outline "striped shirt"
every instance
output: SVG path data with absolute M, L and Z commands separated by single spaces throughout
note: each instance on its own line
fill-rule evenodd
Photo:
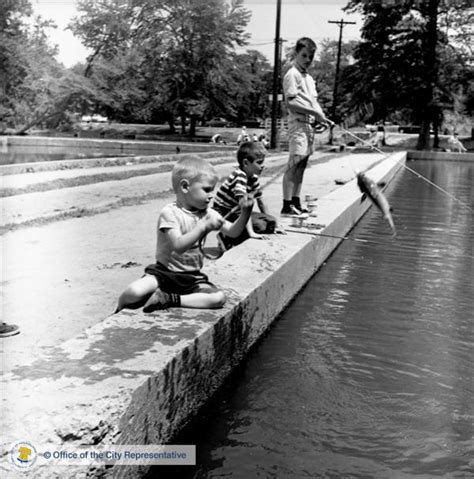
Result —
M 239 204 L 239 200 L 246 194 L 252 194 L 255 200 L 262 197 L 262 191 L 260 185 L 259 178 L 255 176 L 249 179 L 243 169 L 236 168 L 229 176 L 219 188 L 214 199 L 213 206 L 214 209 L 224 216 L 228 214 L 231 210 Z

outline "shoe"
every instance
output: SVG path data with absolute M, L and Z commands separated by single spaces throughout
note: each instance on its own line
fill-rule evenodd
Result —
M 291 205 L 287 207 L 283 207 L 280 213 L 280 216 L 285 217 L 299 217 L 305 214 L 293 205 Z
M 301 206 L 295 206 L 301 213 L 302 214 L 309 214 L 310 212 L 309 210 Z
M 16 325 L 4 323 L 0 323 L 0 338 L 12 336 L 20 333 L 20 328 Z
M 303 207 L 298 198 L 298 201 L 292 203 L 293 206 L 299 211 L 304 214 L 309 214 L 309 210 Z
M 143 312 L 148 313 L 158 310 L 167 309 L 171 304 L 171 298 L 169 294 L 162 291 L 158 288 L 150 297 L 145 304 L 143 308 Z

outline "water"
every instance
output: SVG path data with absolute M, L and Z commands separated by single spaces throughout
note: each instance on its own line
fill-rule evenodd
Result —
M 2 148 L 0 143 L 0 165 L 35 162 L 89 159 L 90 158 L 125 157 L 176 153 L 176 146 L 172 145 L 152 145 L 148 148 L 140 147 L 133 147 L 128 144 L 125 148 L 115 147 L 108 147 L 104 146 L 104 148 L 84 146 L 31 146 L 24 145 L 20 146 L 5 146 Z
M 198 426 L 183 442 L 197 444 L 197 467 L 181 471 L 177 477 L 212 478 L 224 477 L 241 478 L 395 478 L 474 477 L 474 319 L 473 280 L 474 231 L 471 210 L 461 206 L 405 170 L 389 195 L 399 235 L 392 241 L 389 229 L 379 212 L 372 208 L 352 232 L 350 237 L 366 239 L 371 243 L 345 241 L 280 318 L 246 363 L 217 397 Z M 466 163 L 411 162 L 410 166 L 474 208 L 474 165 Z

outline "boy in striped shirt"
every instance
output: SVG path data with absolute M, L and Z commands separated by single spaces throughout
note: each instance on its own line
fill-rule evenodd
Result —
M 275 218 L 269 214 L 264 202 L 259 178 L 263 170 L 266 150 L 260 142 L 247 141 L 241 144 L 237 152 L 238 167 L 228 177 L 222 184 L 216 193 L 212 207 L 231 223 L 239 216 L 239 201 L 246 195 L 252 196 L 258 205 L 260 213 L 253 212 L 246 228 L 238 238 L 230 238 L 221 233 L 217 236 L 221 246 L 225 250 L 237 245 L 249 238 L 263 239 L 265 234 L 274 233 L 277 226 Z

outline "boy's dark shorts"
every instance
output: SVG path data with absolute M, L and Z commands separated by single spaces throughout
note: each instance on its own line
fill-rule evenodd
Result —
M 255 233 L 260 234 L 271 234 L 275 233 L 277 222 L 275 218 L 271 215 L 258 212 L 252 212 L 250 221 L 252 221 L 252 225 Z M 225 246 L 229 248 L 233 246 L 240 244 L 249 238 L 249 235 L 246 228 L 244 231 L 236 238 L 231 238 L 224 235 L 224 240 Z M 238 215 L 232 215 L 228 218 L 228 221 L 233 222 L 238 218 Z
M 198 292 L 207 293 L 212 293 L 220 291 L 214 284 L 209 281 L 207 275 L 206 275 L 200 271 L 184 272 L 176 272 L 168 269 L 160 263 L 156 263 L 148 266 L 145 269 L 145 273 L 156 277 L 159 287 L 163 292 L 184 295 Z

